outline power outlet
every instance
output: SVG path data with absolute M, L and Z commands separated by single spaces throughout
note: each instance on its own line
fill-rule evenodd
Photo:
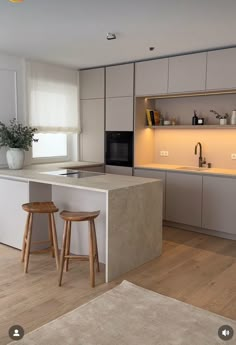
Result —
M 168 155 L 168 151 L 160 151 L 160 156 L 167 157 Z
M 231 159 L 234 160 L 236 160 L 236 153 L 232 153 L 231 155 Z

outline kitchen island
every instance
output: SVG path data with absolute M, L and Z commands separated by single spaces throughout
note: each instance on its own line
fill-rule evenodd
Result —
M 52 200 L 60 210 L 65 209 L 73 211 L 89 211 L 100 210 L 101 214 L 96 220 L 96 225 L 100 262 L 105 263 L 105 276 L 106 282 L 110 281 L 127 272 L 159 256 L 162 249 L 162 181 L 138 177 L 105 174 L 101 174 L 79 178 L 73 178 L 66 176 L 52 176 L 50 172 L 67 166 L 61 164 L 53 165 L 44 165 L 30 166 L 23 169 L 14 171 L 6 169 L 0 169 L 0 188 L 1 192 L 0 203 L 1 210 L 5 211 L 0 216 L 1 221 L 0 242 L 21 249 L 24 227 L 26 216 L 20 205 L 26 202 Z M 72 231 L 72 242 L 71 251 L 75 254 L 88 254 L 88 239 L 87 222 L 73 224 Z M 47 236 L 46 218 L 41 215 L 35 219 L 33 231 L 33 240 L 45 240 Z M 63 223 L 57 213 L 56 218 L 59 247 L 61 247 L 63 227 Z M 77 166 L 83 167 L 82 163 Z

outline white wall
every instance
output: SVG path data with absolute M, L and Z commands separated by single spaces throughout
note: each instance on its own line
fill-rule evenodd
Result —
M 1 89 L 7 92 L 0 92 L 0 121 L 5 122 L 15 117 L 21 122 L 25 123 L 25 63 L 24 58 L 17 57 L 4 54 L 0 53 L 0 89 Z M 5 148 L 0 148 L 0 166 L 6 166 Z M 6 90 L 5 83 L 8 84 L 8 90 Z M 9 71 L 9 77 L 5 72 Z M 15 78 L 15 86 L 12 80 Z M 25 158 L 28 160 L 28 157 Z M 14 105 L 12 104 L 14 101 Z

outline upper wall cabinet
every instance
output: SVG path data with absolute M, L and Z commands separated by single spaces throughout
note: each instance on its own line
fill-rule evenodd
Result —
M 110 98 L 111 97 L 123 97 L 128 96 L 132 97 L 133 95 L 133 91 L 134 85 L 133 87 L 134 77 L 134 65 L 133 63 L 131 64 L 127 64 L 115 66 L 107 67 L 106 70 L 106 97 Z
M 112 98 L 107 98 L 106 101 L 106 131 L 133 131 L 133 97 L 116 97 Z
M 152 95 L 165 94 L 167 93 L 168 73 L 168 59 L 159 59 L 155 60 L 140 62 L 135 64 L 135 92 L 136 96 L 148 96 Z
M 208 52 L 207 63 L 207 81 L 206 86 L 207 90 L 216 89 L 236 89 L 236 48 L 229 48 L 231 49 L 226 49 Z
M 105 73 L 104 68 L 99 68 L 95 69 L 87 70 L 80 71 L 80 99 L 89 99 L 104 98 L 104 90 L 105 86 L 104 81 L 104 77 Z
M 207 53 L 198 53 L 194 54 L 174 57 L 169 59 L 169 72 L 168 93 L 179 92 L 205 91 L 206 69 L 206 59 Z

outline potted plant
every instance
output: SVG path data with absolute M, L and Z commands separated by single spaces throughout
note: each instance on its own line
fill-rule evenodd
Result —
M 33 140 L 34 134 L 38 129 L 32 127 L 24 126 L 20 123 L 19 124 L 15 118 L 10 121 L 10 125 L 6 126 L 5 124 L 0 121 L 0 147 L 8 147 L 6 155 L 8 165 L 10 169 L 22 169 L 24 164 L 24 160 L 25 152 L 23 151 L 28 151 L 31 146 L 33 141 L 38 141 L 34 138 Z
M 210 110 L 210 112 L 214 113 L 216 115 L 216 119 L 217 117 L 220 121 L 220 125 L 226 125 L 227 123 L 227 118 L 230 116 L 228 115 L 230 114 L 226 113 L 223 115 L 222 115 L 217 112 L 213 110 Z

